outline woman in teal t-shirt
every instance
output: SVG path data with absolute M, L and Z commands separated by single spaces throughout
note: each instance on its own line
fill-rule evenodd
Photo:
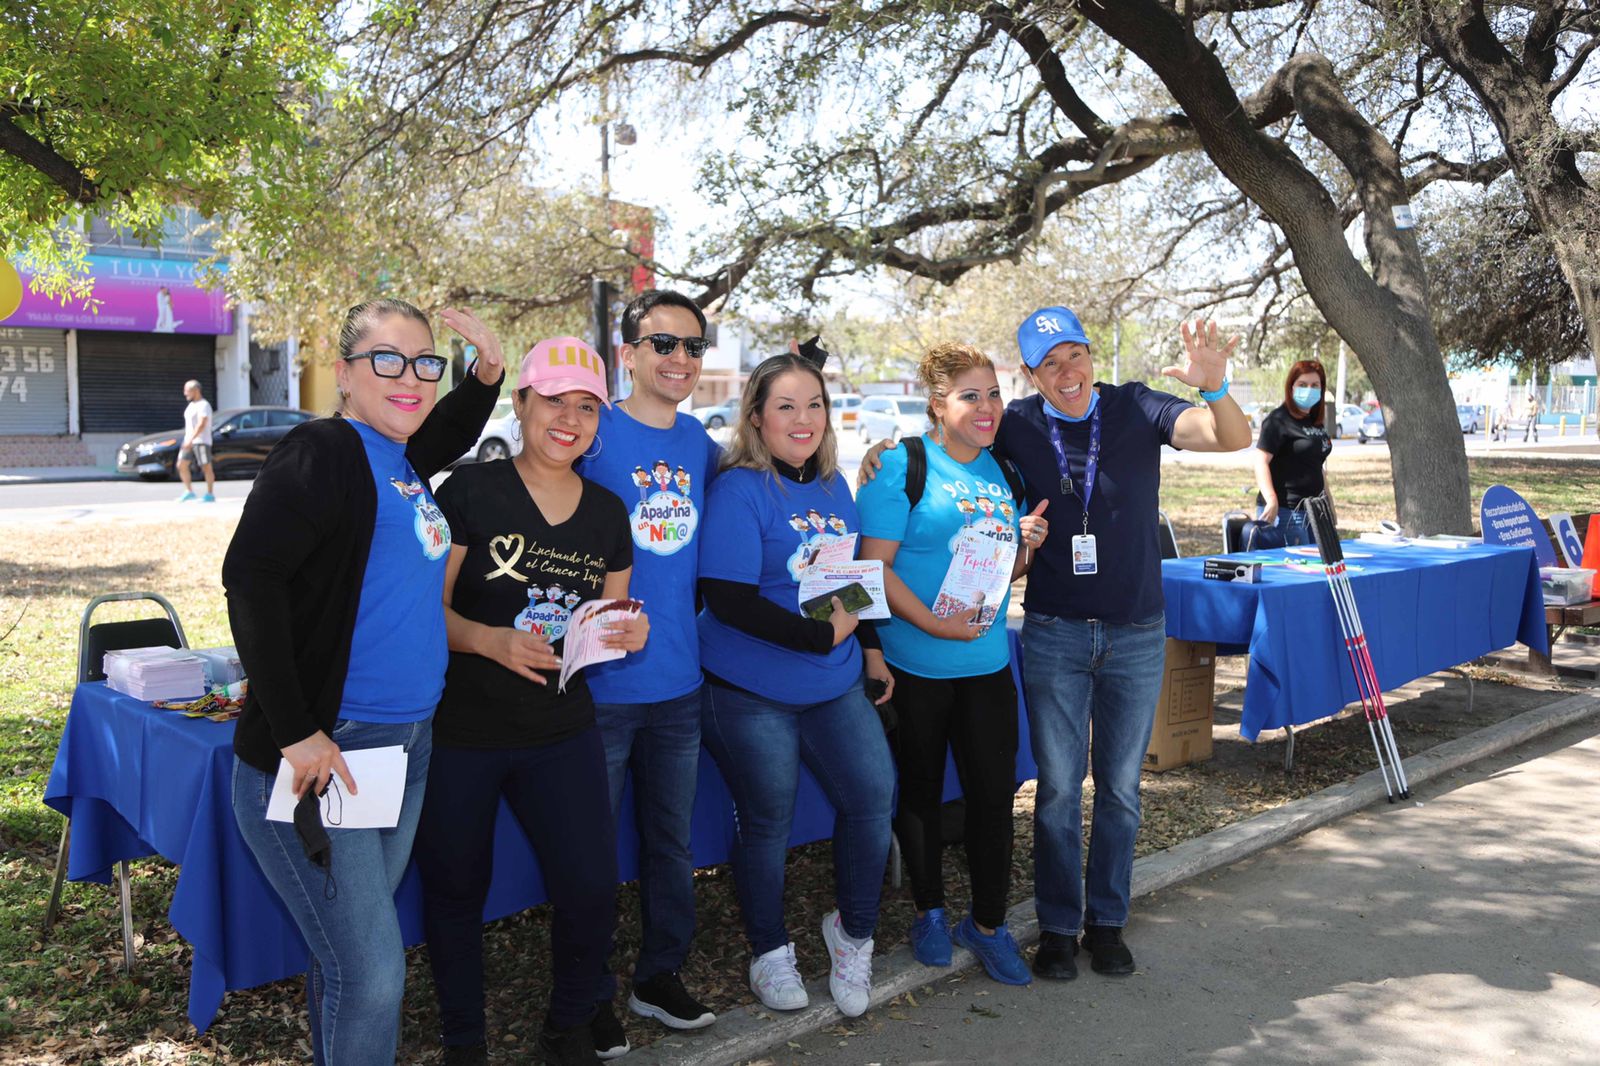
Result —
M 972 891 L 971 913 L 955 928 L 955 938 L 974 952 L 994 979 L 1011 984 L 1029 984 L 1029 971 L 1004 923 L 1012 855 L 1012 808 L 1018 739 L 1017 702 L 1005 625 L 1010 582 L 1025 573 L 1049 529 L 1041 513 L 1025 514 L 999 464 L 987 449 L 994 441 L 1004 406 L 991 359 L 971 346 L 951 343 L 931 347 L 919 365 L 934 429 L 921 440 L 926 459 L 924 484 L 907 486 L 908 447 L 883 453 L 883 469 L 858 495 L 863 535 L 861 558 L 884 560 L 886 588 L 894 618 L 878 630 L 894 678 L 898 721 L 892 744 L 899 770 L 900 796 L 895 826 L 912 884 L 918 915 L 911 934 L 916 957 L 927 965 L 950 965 L 952 938 L 945 917 L 940 814 L 947 750 L 952 750 L 966 802 L 965 840 Z M 907 489 L 921 496 L 913 507 Z
M 706 606 L 699 619 L 701 663 L 707 678 L 701 733 L 733 796 L 737 815 L 733 862 L 742 915 L 753 954 L 749 984 L 768 1009 L 791 1010 L 809 1005 L 783 914 L 784 869 L 802 761 L 811 770 L 837 814 L 834 841 L 837 909 L 823 918 L 822 931 L 832 965 L 829 987 L 838 1009 L 851 1018 L 864 1012 L 869 1001 L 873 940 L 890 840 L 895 770 L 878 715 L 864 691 L 863 677 L 892 681 L 870 624 L 860 627 L 835 596 L 829 620 L 812 619 L 800 611 L 799 579 L 819 548 L 860 528 L 849 486 L 838 473 L 825 384 L 818 366 L 799 356 L 781 355 L 759 364 L 746 386 L 733 441 L 709 492 L 700 537 L 699 584 Z

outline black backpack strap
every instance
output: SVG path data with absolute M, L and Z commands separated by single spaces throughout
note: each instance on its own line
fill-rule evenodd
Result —
M 910 509 L 915 509 L 923 495 L 927 476 L 927 459 L 924 440 L 919 436 L 905 437 L 900 442 L 907 452 L 905 486 L 905 492 L 910 504 Z
M 997 462 L 1001 469 L 1007 484 L 1018 507 L 1019 512 L 1025 498 L 1025 485 L 1019 469 L 1009 457 L 1004 457 L 996 454 L 991 445 L 990 450 L 991 455 Z

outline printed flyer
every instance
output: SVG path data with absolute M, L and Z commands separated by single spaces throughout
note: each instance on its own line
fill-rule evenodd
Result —
M 946 617 L 976 608 L 980 610 L 975 623 L 985 629 L 994 622 L 1009 586 L 1017 549 L 1015 543 L 1000 541 L 969 527 L 959 534 L 953 548 L 952 560 L 932 606 L 935 617 Z
M 890 615 L 885 589 L 881 561 L 858 561 L 854 559 L 858 535 L 853 533 L 823 542 L 805 562 L 799 584 L 798 602 L 802 603 L 859 581 L 872 599 L 872 605 L 858 612 L 857 618 L 868 620 L 888 619 Z
M 562 657 L 562 666 L 558 681 L 558 691 L 563 692 L 570 677 L 587 665 L 623 658 L 627 653 L 622 650 L 607 647 L 601 642 L 609 627 L 638 614 L 644 605 L 641 601 L 632 599 L 594 600 L 583 602 L 573 611 L 565 636 Z

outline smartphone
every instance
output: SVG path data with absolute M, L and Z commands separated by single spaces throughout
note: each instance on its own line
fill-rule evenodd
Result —
M 816 620 L 827 621 L 833 612 L 831 600 L 834 596 L 839 598 L 848 612 L 854 614 L 872 606 L 871 596 L 860 582 L 852 582 L 842 587 L 803 602 L 800 606 L 805 615 Z

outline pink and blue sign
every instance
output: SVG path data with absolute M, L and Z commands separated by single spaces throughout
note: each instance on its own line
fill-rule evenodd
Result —
M 196 285 L 197 266 L 196 262 L 91 255 L 88 259 L 89 272 L 94 278 L 92 307 L 70 299 L 65 307 L 59 300 L 31 290 L 32 275 L 26 270 L 18 269 L 22 285 L 21 302 L 15 311 L 0 321 L 0 326 L 220 335 L 233 333 L 232 313 L 221 289 L 203 289 Z

